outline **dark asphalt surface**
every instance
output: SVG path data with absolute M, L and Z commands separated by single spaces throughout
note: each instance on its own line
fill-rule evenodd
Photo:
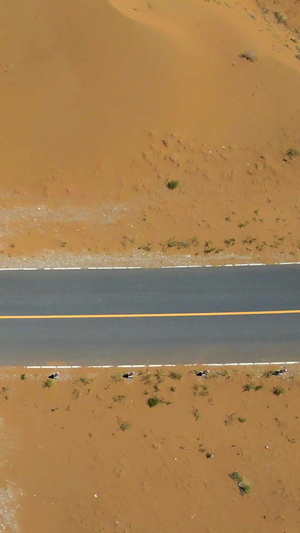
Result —
M 152 318 L 98 318 L 36 320 L 0 320 L 0 365 L 42 365 L 54 361 L 70 364 L 127 364 L 240 362 L 273 361 L 295 361 L 299 359 L 300 337 L 300 314 L 282 315 Z M 300 265 L 285 266 L 128 270 L 0 271 L 0 315 L 61 315 L 167 313 L 288 310 L 300 309 Z

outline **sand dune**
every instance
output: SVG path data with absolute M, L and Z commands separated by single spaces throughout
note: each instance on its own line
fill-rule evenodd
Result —
M 288 149 L 299 146 L 299 118 L 300 62 L 296 57 L 300 43 L 296 30 L 299 7 L 286 4 L 293 25 L 279 23 L 275 16 L 272 1 L 266 14 L 253 0 L 237 4 L 209 2 L 95 0 L 67 2 L 28 1 L 0 4 L 2 45 L 0 63 L 1 124 L 0 129 L 0 176 L 1 208 L 8 209 L 23 206 L 30 208 L 94 207 L 122 202 L 129 215 L 113 224 L 65 221 L 52 226 L 51 220 L 41 223 L 25 215 L 21 226 L 18 221 L 3 224 L 2 239 L 3 261 L 28 255 L 36 256 L 48 250 L 58 251 L 65 242 L 64 253 L 131 253 L 147 247 L 165 254 L 167 240 L 186 241 L 195 237 L 199 242 L 198 248 L 189 252 L 200 261 L 207 256 L 205 242 L 214 241 L 216 249 L 226 249 L 220 254 L 253 257 L 264 253 L 267 260 L 273 260 L 277 253 L 272 247 L 278 236 L 285 238 L 279 254 L 300 257 L 295 235 L 299 230 L 299 206 L 293 201 L 299 197 L 299 161 L 295 158 L 282 161 Z M 237 224 L 243 224 L 258 209 L 263 210 L 264 225 L 247 228 L 247 234 L 239 234 L 236 227 L 229 232 L 224 219 L 235 213 Z M 277 233 L 276 222 L 277 218 L 289 221 L 289 231 Z M 249 49 L 259 59 L 253 62 L 238 56 Z M 174 178 L 181 183 L 176 191 L 169 191 L 166 184 Z M 242 243 L 250 236 L 256 239 L 258 249 Z M 225 240 L 235 237 L 235 247 L 227 251 Z M 124 235 L 129 244 L 124 251 Z

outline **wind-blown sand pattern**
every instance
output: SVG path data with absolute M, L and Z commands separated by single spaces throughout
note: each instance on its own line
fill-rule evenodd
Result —
M 94 262 L 116 264 L 120 257 L 130 262 L 131 256 L 138 257 L 139 264 L 156 263 L 156 255 L 160 253 L 163 261 L 176 263 L 178 256 L 199 263 L 248 262 L 261 260 L 265 262 L 296 261 L 300 259 L 299 223 L 300 157 L 286 154 L 291 149 L 300 150 L 299 124 L 300 64 L 300 4 L 289 1 L 243 2 L 128 0 L 81 0 L 67 1 L 19 0 L 0 4 L 1 36 L 0 69 L 1 122 L 0 127 L 0 265 L 12 266 L 18 261 L 39 265 L 55 258 L 59 265 L 83 256 L 85 266 Z M 81 217 L 83 212 L 100 213 L 109 205 L 118 216 Z M 172 180 L 179 181 L 178 187 L 172 190 L 167 185 Z M 245 52 L 256 60 L 251 61 L 242 56 Z M 33 214 L 43 211 L 43 217 Z

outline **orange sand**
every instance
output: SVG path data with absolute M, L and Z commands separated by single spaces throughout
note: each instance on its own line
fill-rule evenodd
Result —
M 271 367 L 228 368 L 216 368 L 207 379 L 196 378 L 193 366 L 142 370 L 129 384 L 126 380 L 117 381 L 120 369 L 95 369 L 63 370 L 51 388 L 43 388 L 47 375 L 46 371 L 19 369 L 1 369 L 1 481 L 0 488 L 2 529 L 11 533 L 120 532 L 171 532 L 247 533 L 260 532 L 269 533 L 297 532 L 300 528 L 299 503 L 299 478 L 300 458 L 298 448 L 300 436 L 299 415 L 299 366 L 291 365 L 283 377 L 261 377 Z M 252 492 L 242 496 L 236 483 L 228 476 L 236 469 L 252 486 Z M 148 399 L 155 396 L 164 400 L 152 409 L 147 404 Z M 242 391 L 245 384 L 264 385 L 260 390 Z M 273 387 L 282 387 L 284 391 L 279 397 L 273 394 Z M 172 379 L 170 371 L 180 373 L 181 379 Z M 205 396 L 195 395 L 195 384 L 198 392 L 204 391 Z M 25 371 L 26 380 L 19 379 Z
M 250 0 L 233 3 L 192 0 L 150 0 L 80 0 L 68 1 L 17 0 L 0 4 L 1 36 L 0 75 L 1 120 L 0 129 L 0 205 L 1 265 L 13 265 L 20 258 L 27 263 L 43 265 L 50 261 L 79 263 L 85 265 L 107 261 L 112 264 L 122 257 L 130 262 L 133 257 L 142 265 L 172 261 L 180 255 L 196 263 L 263 260 L 268 262 L 300 259 L 299 222 L 300 158 L 284 157 L 288 149 L 300 147 L 299 126 L 300 62 L 298 58 L 300 45 L 299 30 L 300 4 L 289 0 L 257 2 Z M 259 58 L 254 63 L 238 56 L 246 50 L 253 50 Z M 285 25 L 277 21 L 273 11 L 283 12 L 287 18 Z M 179 180 L 179 186 L 171 191 L 166 185 L 171 180 Z

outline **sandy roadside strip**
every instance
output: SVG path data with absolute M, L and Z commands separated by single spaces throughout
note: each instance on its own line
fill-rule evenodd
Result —
M 14 507 L 1 506 L 2 526 L 15 533 L 43 533 L 72 531 L 117 532 L 187 531 L 230 532 L 239 523 L 239 532 L 261 531 L 273 533 L 292 530 L 299 525 L 298 496 L 299 457 L 295 452 L 300 436 L 298 410 L 299 364 L 290 364 L 282 374 L 276 375 L 285 365 L 230 366 L 224 367 L 189 366 L 138 368 L 127 367 L 93 368 L 65 368 L 58 364 L 43 368 L 2 367 L 0 397 L 2 424 L 2 451 L 1 486 L 9 503 L 13 497 Z M 236 471 L 249 488 L 250 494 L 244 494 L 239 482 L 229 477 Z M 210 369 L 205 377 L 197 377 L 196 372 Z M 58 379 L 49 378 L 55 370 L 59 372 Z M 123 377 L 134 371 L 133 379 Z

